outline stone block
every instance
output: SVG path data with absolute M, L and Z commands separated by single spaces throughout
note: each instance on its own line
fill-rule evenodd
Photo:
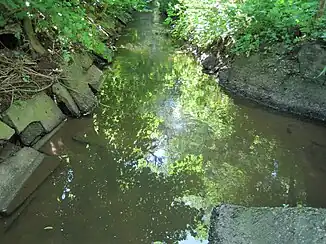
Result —
M 326 49 L 321 46 L 322 45 L 316 44 L 307 44 L 302 46 L 298 54 L 298 58 L 300 65 L 300 72 L 303 76 L 312 80 L 318 79 L 317 80 L 322 83 L 326 81 L 326 75 L 318 76 L 322 72 L 326 65 Z
M 18 151 L 14 156 L 9 158 L 0 164 L 0 214 L 4 215 L 8 215 L 14 211 L 18 206 L 20 206 L 29 194 L 23 193 L 24 190 L 28 192 L 32 192 L 36 189 L 23 189 L 26 183 L 42 162 L 45 156 L 32 148 L 25 147 Z
M 34 121 L 27 126 L 20 135 L 21 141 L 24 145 L 29 146 L 36 142 L 37 141 L 45 134 L 46 134 L 46 131 L 42 125 L 41 122 L 37 121 Z
M 0 162 L 2 162 L 8 158 L 12 156 L 16 153 L 22 148 L 14 144 L 10 143 L 6 143 L 4 147 L 0 150 Z
M 97 99 L 96 97 L 91 90 L 88 83 L 86 79 L 87 76 L 83 70 L 82 66 L 78 65 L 77 63 L 73 63 L 73 64 L 65 68 L 65 70 L 66 78 L 64 82 L 77 105 L 79 109 L 82 114 L 88 114 L 90 113 L 96 108 L 97 104 Z
M 126 13 L 121 13 L 117 18 L 125 25 L 130 21 L 131 21 L 132 17 L 130 14 Z
M 55 94 L 58 101 L 58 102 L 62 102 L 66 107 L 68 109 L 72 116 L 76 117 L 80 117 L 80 112 L 78 107 L 74 100 L 67 89 L 59 83 L 55 83 L 52 87 L 52 90 L 54 94 Z
M 89 54 L 85 53 L 75 53 L 73 56 L 74 61 L 79 64 L 85 69 L 89 69 L 93 63 L 93 59 L 92 58 Z
M 0 122 L 0 140 L 8 140 L 15 134 L 15 130 L 10 127 L 1 121 Z
M 56 105 L 52 99 L 44 93 L 40 93 L 29 100 L 23 101 L 17 101 L 7 110 L 3 114 L 3 121 L 14 128 L 17 134 L 20 134 L 22 141 L 28 145 L 33 142 L 43 134 L 49 133 L 53 129 L 62 121 L 65 117 L 61 111 Z
M 86 80 L 87 80 L 89 85 L 97 92 L 101 89 L 104 80 L 103 73 L 99 68 L 98 68 L 94 65 L 92 65 L 88 70 L 86 76 Z
M 326 232 L 325 225 L 326 209 L 319 208 L 299 207 L 247 207 L 223 204 L 213 209 L 210 222 L 209 239 L 209 244 L 252 243 L 290 243 L 303 244 L 308 243 L 321 244 L 326 243 Z

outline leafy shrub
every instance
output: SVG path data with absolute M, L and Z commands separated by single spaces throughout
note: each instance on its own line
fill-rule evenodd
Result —
M 175 6 L 178 2 L 178 0 L 161 0 L 159 3 L 159 8 L 160 12 L 164 14 L 168 14 L 168 11 L 174 8 L 172 7 Z
M 318 19 L 314 18 L 318 8 L 318 1 L 316 0 L 224 0 L 218 1 L 214 0 L 178 0 L 177 4 L 171 5 L 167 11 L 169 15 L 166 22 L 174 26 L 173 31 L 174 36 L 178 38 L 187 40 L 196 45 L 202 48 L 206 48 L 222 38 L 229 37 L 233 42 L 233 52 L 240 53 L 255 51 L 263 44 L 268 44 L 280 41 L 283 41 L 290 47 L 297 42 L 303 39 L 319 38 L 326 39 L 326 34 L 325 30 L 326 20 L 325 15 Z M 177 16 L 177 20 L 174 20 L 175 16 Z
M 5 25 L 10 19 L 20 20 L 26 17 L 36 21 L 36 30 L 40 32 L 45 32 L 52 36 L 57 40 L 65 47 L 69 47 L 71 44 L 80 43 L 88 49 L 100 54 L 104 53 L 106 49 L 105 45 L 101 41 L 99 34 L 98 27 L 89 16 L 92 15 L 101 18 L 101 16 L 107 14 L 114 17 L 119 14 L 132 7 L 136 8 L 144 3 L 142 0 L 99 0 L 95 1 L 85 0 L 45 0 L 41 1 L 37 0 L 28 0 L 24 1 L 18 0 L 2 0 L 0 3 L 0 27 Z

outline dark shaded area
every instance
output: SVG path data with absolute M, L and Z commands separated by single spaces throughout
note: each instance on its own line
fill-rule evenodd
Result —
M 6 34 L 0 34 L 0 49 L 4 49 L 5 48 L 13 50 L 17 48 L 20 44 L 20 42 L 14 34 L 8 33 L 4 33 Z

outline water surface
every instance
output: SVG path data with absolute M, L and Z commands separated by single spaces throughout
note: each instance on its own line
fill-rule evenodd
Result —
M 101 94 L 101 106 L 92 117 L 79 120 L 70 120 L 43 150 L 49 154 L 61 156 L 62 165 L 38 190 L 33 201 L 9 230 L 1 238 L 1 243 L 40 243 L 44 244 L 51 243 L 101 244 L 108 243 L 207 243 L 207 228 L 211 207 L 223 202 L 251 206 L 300 206 L 326 207 L 326 197 L 322 188 L 326 183 L 326 129 L 322 126 L 267 111 L 239 99 L 235 100 L 221 91 L 213 78 L 202 73 L 201 68 L 193 58 L 172 45 L 155 11 L 137 14 L 134 22 L 130 24 L 118 43 L 118 52 Z

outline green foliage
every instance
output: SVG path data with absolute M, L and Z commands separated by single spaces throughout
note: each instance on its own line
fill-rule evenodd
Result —
M 169 14 L 169 10 L 171 10 L 175 4 L 176 5 L 178 2 L 178 0 L 161 0 L 159 3 L 159 8 L 160 12 L 167 14 Z
M 107 15 L 114 17 L 133 7 L 136 8 L 144 4 L 142 0 L 121 0 L 117 1 L 111 0 L 90 1 L 73 0 L 67 1 L 46 0 L 42 1 L 34 0 L 23 1 L 17 0 L 5 0 L 0 3 L 0 10 L 3 10 L 0 16 L 0 26 L 3 26 L 8 19 L 20 20 L 28 16 L 35 22 L 37 32 L 45 32 L 59 42 L 65 47 L 71 47 L 72 44 L 81 44 L 88 49 L 103 55 L 107 58 L 111 55 L 107 50 L 107 47 L 102 43 L 100 35 L 99 26 L 96 21 Z
M 314 18 L 318 8 L 318 0 L 256 0 L 235 1 L 223 0 L 219 1 L 211 0 L 205 0 L 201 1 L 193 0 L 179 0 L 177 4 L 170 4 L 166 11 L 169 16 L 166 23 L 174 25 L 173 33 L 175 37 L 187 40 L 193 44 L 203 48 L 209 47 L 217 41 L 226 37 L 232 40 L 233 47 L 233 51 L 237 53 L 243 53 L 257 50 L 261 45 L 271 44 L 279 41 L 283 41 L 290 47 L 302 39 L 315 39 L 317 38 L 326 39 L 325 27 L 326 21 L 325 15 L 318 19 Z M 168 4 L 163 5 L 168 7 Z M 177 16 L 176 20 L 173 19 Z

